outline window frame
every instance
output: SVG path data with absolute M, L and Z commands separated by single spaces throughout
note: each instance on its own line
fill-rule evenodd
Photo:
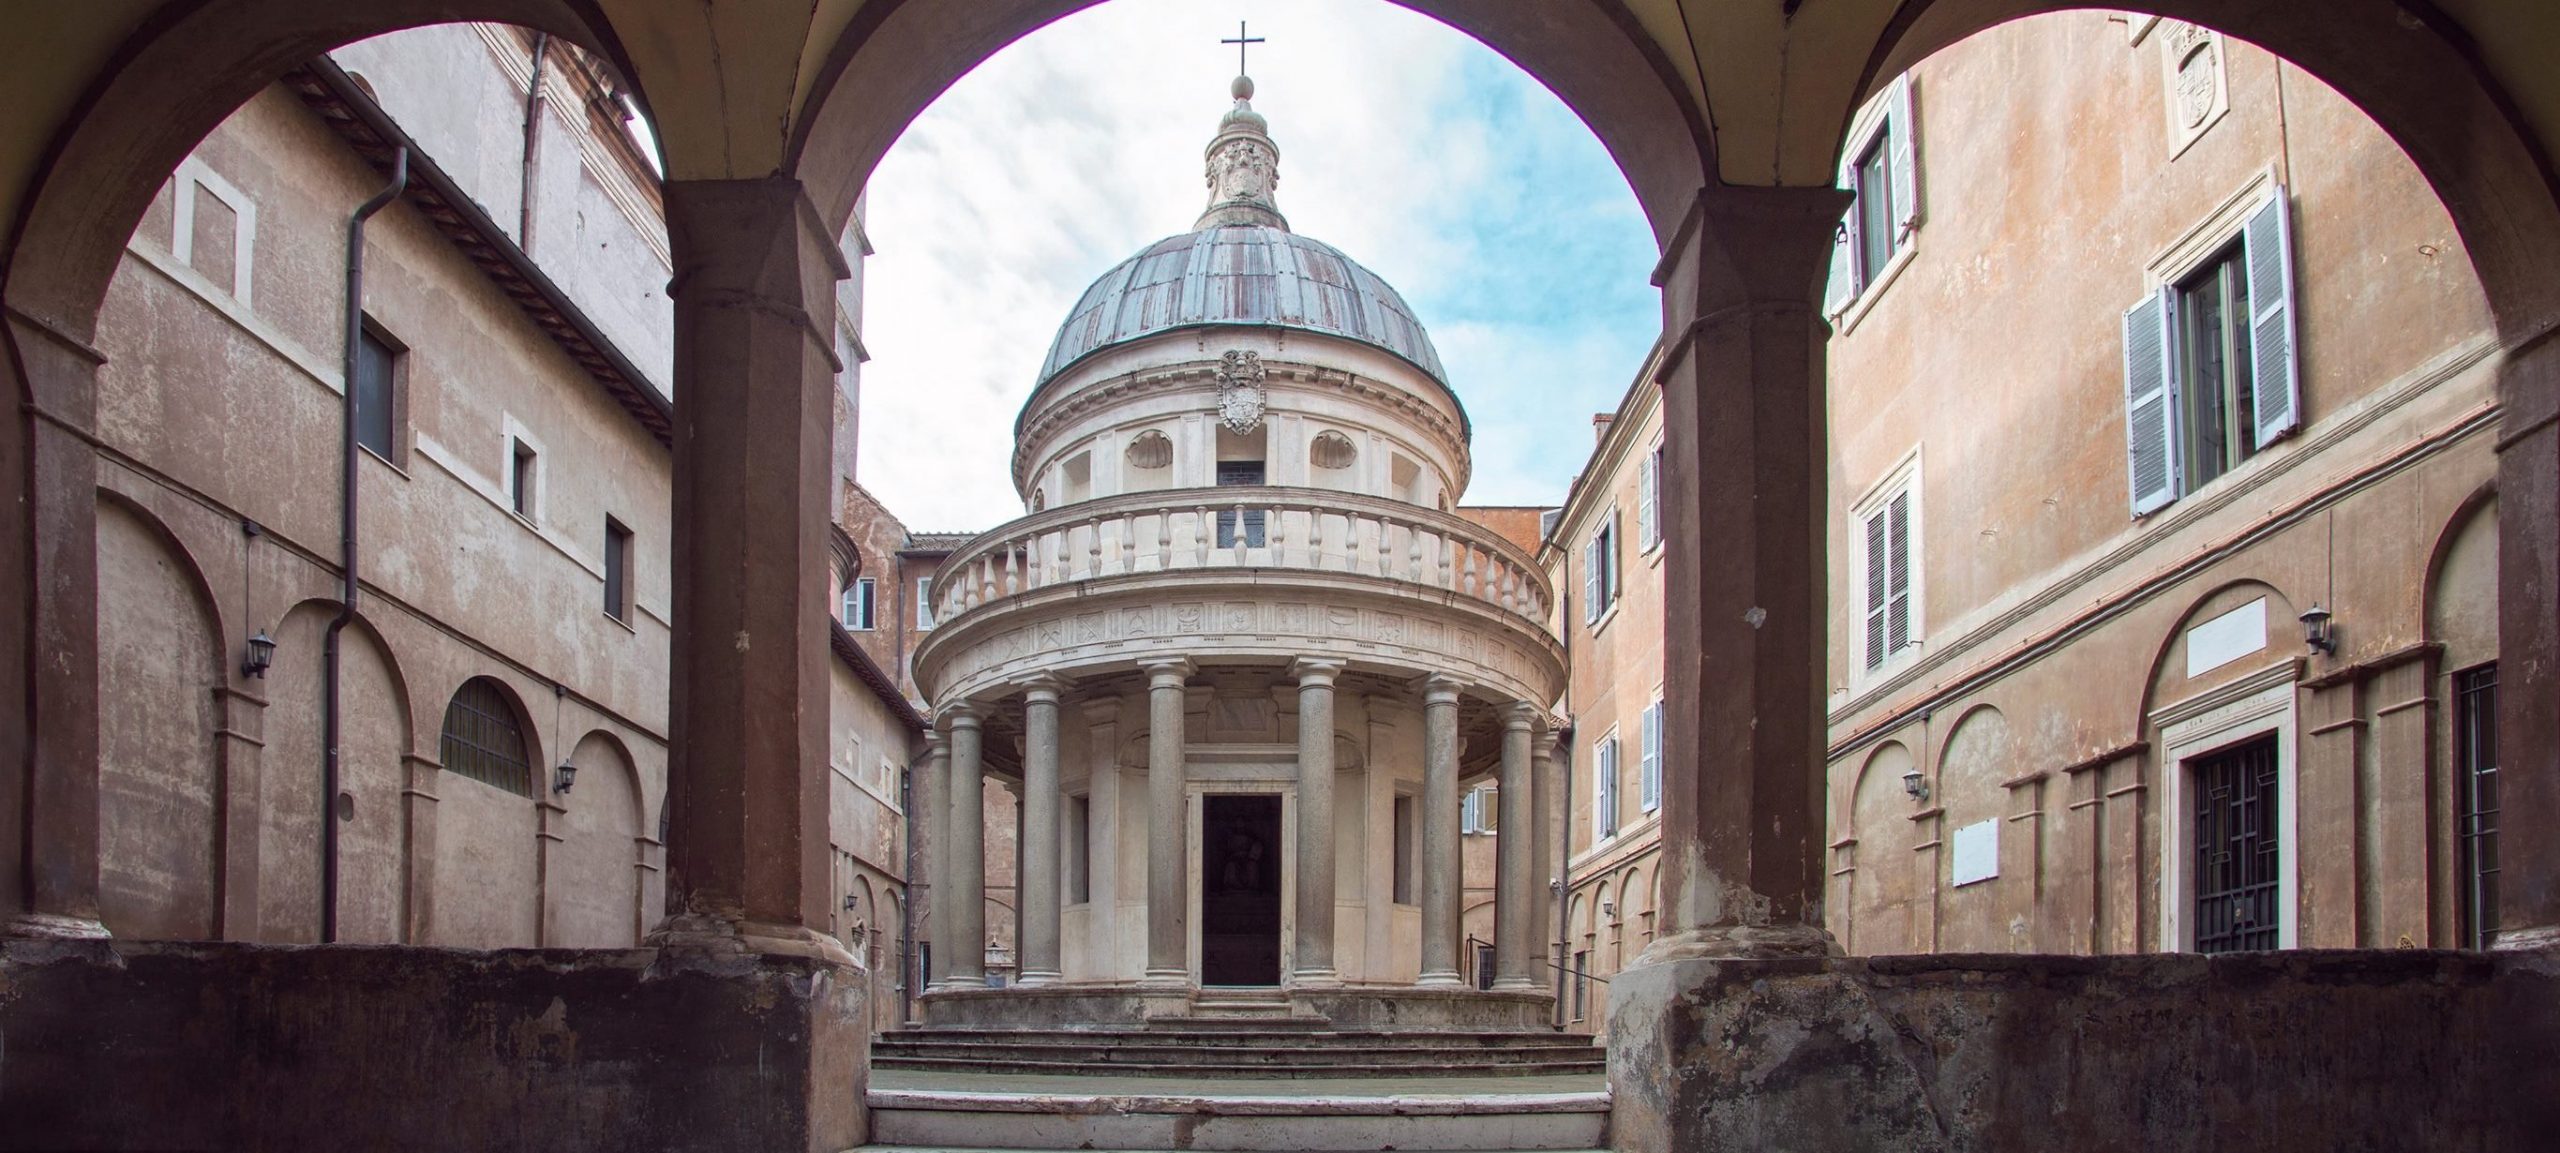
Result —
M 1639 814 L 1648 815 L 1658 813 L 1661 805 L 1661 772 L 1663 756 L 1662 741 L 1664 698 L 1658 693 L 1644 708 L 1640 719 L 1639 758 Z
M 1851 506 L 1847 528 L 1849 553 L 1856 559 L 1849 574 L 1849 601 L 1854 607 L 1849 629 L 1851 681 L 1856 691 L 1892 675 L 1925 650 L 1925 587 L 1926 583 L 1924 473 L 1921 447 L 1914 446 Z M 1867 524 L 1877 516 L 1887 514 L 1896 497 L 1907 497 L 1905 611 L 1906 642 L 1874 659 L 1867 642 L 1867 619 L 1877 608 L 1871 601 L 1870 574 L 1874 565 Z M 1890 647 L 1890 620 L 1886 632 Z
M 1865 203 L 1855 201 L 1846 208 L 1837 232 L 1830 276 L 1826 286 L 1824 312 L 1838 335 L 1848 335 L 1913 259 L 1925 217 L 1925 192 L 1921 172 L 1914 76 L 1905 72 L 1869 101 L 1853 118 L 1835 177 L 1836 186 L 1857 195 L 1861 162 L 1883 149 L 1888 204 L 1895 233 L 1891 252 L 1881 268 L 1869 273 L 1862 262 Z
M 847 631 L 860 632 L 877 631 L 877 579 L 872 577 L 857 577 L 843 587 L 840 598 L 839 621 Z M 859 624 L 855 618 L 855 607 L 860 606 Z
M 244 308 L 253 307 L 253 268 L 258 212 L 256 202 L 212 169 L 200 156 L 191 153 L 173 172 L 170 186 L 172 199 L 170 254 L 175 263 L 204 276 L 206 284 L 214 283 L 194 263 L 195 193 L 199 187 L 234 212 L 232 284 L 214 285 Z
M 916 594 L 914 607 L 915 611 L 915 629 L 919 632 L 932 631 L 937 625 L 932 605 L 935 582 L 934 576 L 928 574 L 917 578 L 915 582 Z
M 1617 727 L 1613 725 L 1592 744 L 1594 794 L 1592 799 L 1593 845 L 1603 844 L 1618 836 L 1623 827 L 1619 811 L 1620 739 Z
M 1638 494 L 1638 540 L 1640 556 L 1652 556 L 1659 552 L 1664 542 L 1662 527 L 1661 483 L 1664 448 L 1663 440 L 1657 436 L 1639 459 Z
M 1585 538 L 1582 556 L 1584 571 L 1584 619 L 1591 631 L 1597 634 L 1613 616 L 1623 594 L 1623 551 L 1619 540 L 1620 510 L 1613 503 L 1598 525 Z
M 636 556 L 633 531 L 617 518 L 607 514 L 605 518 L 605 537 L 603 573 L 604 594 L 603 609 L 607 617 L 626 626 L 630 625 L 636 609 L 636 598 L 632 570 Z
M 504 413 L 501 422 L 503 454 L 499 484 L 501 506 L 528 525 L 539 526 L 546 524 L 548 453 L 542 439 L 536 436 L 512 413 Z M 530 492 L 522 491 L 522 486 L 530 480 Z M 529 470 L 521 466 L 529 462 Z
M 386 366 L 384 384 L 384 446 L 368 443 L 365 426 L 368 406 L 364 403 L 361 380 L 343 381 L 345 387 L 356 392 L 353 405 L 358 417 L 357 446 L 398 470 L 406 468 L 408 412 L 407 396 L 410 349 L 368 312 L 361 318 L 360 341 L 380 346 L 385 356 Z M 359 354 L 358 373 L 362 375 L 366 358 Z

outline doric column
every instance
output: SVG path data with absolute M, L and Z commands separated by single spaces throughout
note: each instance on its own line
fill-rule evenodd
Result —
M 1184 752 L 1186 684 L 1192 668 L 1188 660 L 1151 661 L 1143 666 L 1150 678 L 1148 901 L 1146 982 L 1179 985 L 1188 983 L 1187 926 L 1189 844 Z
M 651 940 L 818 954 L 849 965 L 851 957 L 829 932 L 826 817 L 829 802 L 828 639 L 818 622 L 828 614 L 830 418 L 836 366 L 832 345 L 833 286 L 848 272 L 796 179 L 668 181 L 663 196 L 672 247 L 675 373 L 673 529 L 668 920 Z
M 1017 861 L 1020 900 L 1019 983 L 1028 986 L 1052 984 L 1061 979 L 1060 934 L 1061 887 L 1060 704 L 1062 682 L 1046 677 L 1033 681 L 1025 694 L 1026 739 L 1020 851 Z
M 909 816 L 909 836 L 921 838 L 919 855 L 923 882 L 924 916 L 918 939 L 935 945 L 930 974 L 920 968 L 914 975 L 920 990 L 939 987 L 948 971 L 949 927 L 956 915 L 950 908 L 949 864 L 948 857 L 950 744 L 948 734 L 937 727 L 928 733 L 924 765 L 917 782 L 914 811 Z M 911 885 L 910 900 L 917 899 Z
M 1535 808 L 1531 780 L 1532 739 L 1538 715 L 1537 706 L 1517 701 L 1505 709 L 1498 792 L 1499 810 L 1496 910 L 1496 989 L 1533 989 L 1532 959 L 1542 935 L 1534 917 L 1533 888 L 1543 880 L 1535 875 L 1533 819 Z
M 1814 299 L 1848 195 L 1836 189 L 1772 189 L 1720 186 L 1706 188 L 1657 269 L 1667 316 L 1665 352 L 1655 378 L 1663 390 L 1664 454 L 1661 509 L 1666 547 L 1666 679 L 1662 782 L 1659 934 L 1638 964 L 1682 958 L 1818 955 L 1835 950 L 1820 923 L 1822 829 L 1825 458 L 1821 351 L 1826 332 Z
M 948 895 L 938 906 L 949 928 L 944 988 L 985 987 L 985 937 L 984 790 L 981 720 L 972 706 L 963 703 L 948 707 L 950 739 L 945 862 L 948 870 L 936 890 Z
M 1559 1025 L 1566 988 L 1560 942 L 1564 931 L 1558 922 L 1559 910 L 1565 907 L 1556 889 L 1564 871 L 1560 850 L 1562 827 L 1558 811 L 1565 760 L 1561 748 L 1562 734 L 1558 728 L 1542 726 L 1533 739 L 1532 875 L 1535 887 L 1532 899 L 1537 939 L 1540 943 L 1540 968 L 1558 1001 Z
M 1295 900 L 1292 983 L 1299 986 L 1326 986 L 1340 983 L 1334 959 L 1335 870 L 1334 787 L 1335 682 L 1344 664 L 1335 660 L 1300 659 L 1290 669 L 1298 682 L 1298 768 Z
M 1458 962 L 1463 890 L 1459 789 L 1458 681 L 1436 674 L 1424 680 L 1425 730 L 1425 762 L 1422 812 L 1420 984 L 1427 986 L 1462 986 Z

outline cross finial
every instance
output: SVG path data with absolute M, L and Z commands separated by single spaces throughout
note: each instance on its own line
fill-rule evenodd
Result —
M 1247 32 L 1245 21 L 1239 20 L 1239 37 L 1220 40 L 1222 44 L 1234 44 L 1238 46 L 1239 54 L 1239 76 L 1247 75 L 1246 56 L 1248 45 L 1266 42 L 1265 38 L 1250 37 Z

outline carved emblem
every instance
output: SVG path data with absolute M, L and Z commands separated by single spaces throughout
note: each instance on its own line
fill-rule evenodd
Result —
M 2180 125 L 2190 131 L 2198 128 L 2214 113 L 2219 90 L 2220 56 L 2212 32 L 2194 25 L 2174 23 L 2163 43 L 2175 69 L 2175 106 Z
M 1257 352 L 1230 350 L 1224 353 L 1217 375 L 1218 387 L 1217 416 L 1226 428 L 1239 435 L 1251 433 L 1262 425 L 1268 396 L 1264 387 L 1266 372 Z

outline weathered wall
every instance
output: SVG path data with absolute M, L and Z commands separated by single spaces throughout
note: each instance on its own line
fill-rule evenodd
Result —
M 0 1148 L 292 1149 L 835 1150 L 862 1144 L 867 1131 L 862 1096 L 868 1069 L 864 974 L 804 959 L 686 960 L 645 950 L 456 952 L 450 950 L 11 941 L 0 954 L 0 1118 Z
M 2074 1150 L 2525 1150 L 2546 1148 L 2560 1125 L 2560 1066 L 2548 1058 L 2560 1038 L 2560 963 L 2548 955 L 2407 951 L 2089 958 L 1945 956 L 1649 966 L 1621 977 L 1612 1029 L 1613 1146 L 1624 1153 L 1714 1149 L 1946 1151 Z

